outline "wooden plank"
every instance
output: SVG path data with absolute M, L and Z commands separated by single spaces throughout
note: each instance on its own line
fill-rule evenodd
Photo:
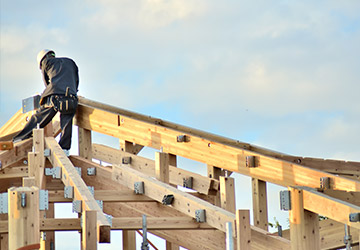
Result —
M 268 221 L 267 200 L 267 195 L 266 182 L 262 181 L 258 179 L 252 178 L 252 190 L 253 212 L 253 217 L 254 225 L 258 227 L 267 231 L 268 229 Z
M 133 169 L 124 165 L 114 165 L 112 179 L 129 188 L 134 189 L 134 182 L 144 182 L 144 195 L 160 202 L 162 202 L 164 195 L 170 194 L 174 194 L 174 202 L 172 203 L 172 207 L 181 212 L 195 218 L 195 211 L 199 209 L 206 209 L 206 222 L 210 225 L 224 232 L 225 232 L 225 222 L 233 222 L 235 218 L 234 214 L 210 204 L 202 200 L 185 193 L 167 184 L 161 182 Z
M 352 204 L 332 197 L 306 187 L 302 187 L 303 191 L 304 204 L 304 208 L 315 213 L 317 213 L 330 218 L 334 220 L 348 225 L 355 228 L 360 229 L 360 224 L 356 222 L 349 222 L 349 213 L 360 213 L 360 207 Z
M 17 249 L 26 246 L 34 244 L 38 244 L 40 240 L 39 211 L 39 189 L 36 187 L 13 187 L 8 189 L 8 194 L 9 206 L 8 215 L 9 245 L 9 249 Z M 26 201 L 25 206 L 21 206 L 21 198 L 22 194 L 26 194 Z
M 189 142 L 185 143 L 177 143 L 175 138 L 179 135 L 179 131 L 158 125 L 151 124 L 120 115 L 120 123 L 118 123 L 120 114 L 116 114 L 80 105 L 78 111 L 76 122 L 78 126 L 133 142 L 134 143 L 159 149 L 163 147 L 163 151 L 226 169 L 230 171 L 233 171 L 266 181 L 285 186 L 308 186 L 314 188 L 320 188 L 320 177 L 330 177 L 332 180 L 332 188 L 336 190 L 356 191 L 360 191 L 360 182 L 351 180 L 316 170 L 275 158 L 213 141 L 196 135 L 192 135 Z M 246 156 L 256 156 L 256 168 L 246 168 Z
M 332 190 L 326 189 L 328 190 L 323 190 L 322 193 L 323 193 L 337 199 L 342 200 L 355 205 L 358 206 L 360 206 L 360 192 L 349 192 L 336 190 Z
M 250 250 L 251 248 L 251 234 L 250 219 L 250 215 L 249 210 L 236 210 L 236 223 L 237 239 L 236 237 L 237 243 L 237 249 L 240 250 Z
M 23 180 L 23 185 L 21 186 L 26 187 L 31 187 L 36 185 L 35 177 L 24 177 Z
M 20 131 L 25 125 L 30 118 L 33 112 L 22 113 L 22 109 L 21 109 L 15 113 L 0 129 L 0 141 L 5 141 L 10 140 L 14 137 L 13 136 L 20 132 Z
M 120 138 L 119 142 L 120 144 L 120 148 L 122 151 L 137 155 L 144 147 L 144 146 L 136 144 L 133 143 L 125 140 L 121 140 Z
M 46 137 L 45 140 L 46 146 L 51 149 L 51 154 L 48 158 L 53 166 L 60 166 L 62 169 L 62 182 L 67 186 L 74 186 L 74 199 L 82 201 L 82 206 L 83 210 L 92 210 L 97 211 L 98 240 L 98 242 L 103 243 L 110 242 L 110 225 L 98 204 L 90 192 L 88 188 L 84 182 L 78 174 L 71 162 L 57 143 L 54 138 Z
M 155 152 L 155 175 L 158 180 L 167 184 L 169 184 L 169 156 L 167 153 L 159 152 Z
M 285 160 L 316 169 L 327 172 L 335 174 L 341 174 L 360 175 L 360 162 L 353 162 L 337 160 L 328 159 L 312 158 L 296 156 L 282 156 L 281 158 Z
M 82 249 L 91 250 L 96 250 L 97 248 L 97 219 L 97 211 L 93 210 L 92 211 L 86 210 L 82 212 Z
M 93 144 L 93 157 L 96 159 L 113 164 L 118 164 L 122 163 L 122 157 L 131 157 L 132 160 L 130 166 L 135 169 L 140 171 L 150 176 L 155 177 L 155 162 L 152 160 L 125 152 L 106 146 L 98 144 Z M 183 178 L 193 177 L 193 189 L 201 193 L 207 194 L 212 193 L 216 193 L 217 190 L 219 190 L 219 181 L 214 179 L 205 177 L 195 173 L 178 168 L 175 165 L 169 166 L 169 178 L 170 184 L 183 186 Z
M 7 168 L 7 167 L 16 162 L 24 158 L 27 158 L 27 154 L 31 151 L 33 143 L 32 139 L 28 139 L 17 143 L 16 142 L 13 149 L 6 151 L 0 151 L 0 161 L 2 166 L 1 169 Z
M 219 230 L 214 231 L 210 230 L 191 232 L 173 230 L 171 231 L 166 231 L 154 230 L 153 233 L 172 242 L 174 242 L 188 249 L 225 249 L 225 234 Z M 124 212 L 131 216 L 140 216 L 144 214 L 157 217 L 168 216 L 176 217 L 181 213 L 167 206 L 159 206 L 158 204 L 150 203 L 147 205 L 136 203 L 119 203 L 121 204 L 104 203 L 104 210 L 105 212 L 114 216 L 124 216 Z M 88 167 L 96 167 L 97 172 L 96 176 L 91 176 L 83 175 L 83 179 L 97 189 L 114 189 L 123 190 L 125 187 L 119 184 L 111 179 L 112 173 L 112 168 L 105 167 L 77 156 L 71 156 L 70 158 L 76 166 L 81 167 L 84 173 Z M 252 249 L 262 249 L 266 248 L 271 249 L 281 249 L 288 250 L 290 246 L 289 240 L 276 236 L 269 235 L 268 232 L 251 225 Z
M 0 180 L 15 178 L 20 178 L 27 177 L 28 175 L 28 168 L 26 167 L 12 167 L 10 168 L 6 168 L 2 170 L 0 170 Z
M 234 178 L 228 177 L 220 176 L 220 196 L 221 208 L 222 208 L 232 213 L 236 213 L 235 194 L 235 185 Z
M 80 128 L 82 127 L 78 127 L 78 144 L 79 156 L 81 156 L 85 158 L 86 159 L 92 159 L 92 143 L 91 130 Z

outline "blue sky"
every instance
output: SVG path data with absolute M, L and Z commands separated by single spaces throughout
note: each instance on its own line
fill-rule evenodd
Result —
M 36 55 L 43 47 L 55 50 L 58 56 L 72 57 L 77 63 L 80 71 L 80 95 L 98 101 L 207 131 L 289 154 L 360 161 L 360 1 L 222 1 L 138 0 L 30 1 L 1 1 L 0 46 L 0 125 L 4 124 L 21 106 L 21 100 L 44 90 L 41 76 L 36 64 Z M 277 217 L 286 225 L 286 213 L 278 212 L 277 191 L 275 186 L 269 218 Z M 250 197 L 237 202 L 238 208 L 251 208 Z M 241 190 L 249 186 L 246 179 L 238 182 Z

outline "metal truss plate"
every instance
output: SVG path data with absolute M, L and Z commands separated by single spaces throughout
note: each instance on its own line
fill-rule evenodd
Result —
M 206 222 L 206 211 L 203 209 L 198 209 L 200 210 L 196 210 L 195 213 L 195 218 L 197 222 L 202 222 L 200 223 Z
M 62 171 L 61 167 L 55 167 L 53 168 L 45 168 L 45 175 L 48 176 L 52 176 L 54 180 L 55 179 L 61 179 L 61 175 Z
M 90 176 L 95 176 L 96 174 L 96 168 L 94 167 L 92 168 L 87 168 L 87 175 Z
M 40 190 L 39 197 L 39 209 L 42 210 L 47 210 L 49 209 L 49 205 L 48 190 Z
M 74 197 L 74 187 L 72 186 L 65 186 L 64 189 L 64 198 L 68 198 L 73 199 Z
M 256 167 L 255 162 L 255 156 L 246 156 L 246 167 L 251 168 L 252 168 Z
M 134 184 L 134 188 L 135 194 L 144 194 L 144 182 L 135 182 Z
M 8 194 L 7 192 L 5 193 L 0 193 L 0 214 L 7 214 L 8 212 Z
M 353 213 L 349 214 L 349 221 L 352 222 L 360 222 L 360 213 Z
M 132 158 L 128 156 L 129 157 L 122 157 L 122 163 L 125 164 L 131 164 L 132 160 Z
M 73 212 L 80 213 L 82 212 L 82 201 L 80 200 L 74 200 L 72 204 L 73 205 L 72 208 Z
M 170 194 L 166 195 L 164 195 L 162 202 L 163 205 L 171 205 L 174 199 L 174 195 Z
M 193 177 L 189 177 L 187 178 L 183 178 L 183 187 L 191 189 L 193 188 Z
M 51 154 L 51 150 L 49 149 L 44 149 L 44 157 L 49 157 Z
M 26 113 L 33 110 L 40 108 L 40 95 L 36 95 L 22 100 L 22 113 Z
M 101 209 L 102 211 L 103 209 L 103 201 L 101 200 L 96 200 L 96 201 Z
M 281 210 L 285 210 L 286 211 L 291 210 L 291 194 L 289 190 L 283 190 L 285 191 L 280 191 L 280 208 Z

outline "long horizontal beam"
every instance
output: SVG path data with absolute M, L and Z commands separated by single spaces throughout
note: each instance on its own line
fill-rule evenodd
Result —
M 307 187 L 302 187 L 303 193 L 303 200 L 304 208 L 315 213 L 328 217 L 334 220 L 348 225 L 355 228 L 360 229 L 360 222 L 349 222 L 349 215 L 352 213 L 360 213 L 360 207 L 355 205 L 332 197 Z
M 11 140 L 13 136 L 17 134 L 24 126 L 31 116 L 33 112 L 22 113 L 22 109 L 20 109 L 0 128 L 0 141 L 4 141 Z
M 46 147 L 50 149 L 51 154 L 48 158 L 53 166 L 60 166 L 62 170 L 62 174 L 61 179 L 65 186 L 73 186 L 74 190 L 74 200 L 82 200 L 82 211 L 89 210 L 97 211 L 97 217 L 98 239 L 100 243 L 110 243 L 110 225 L 108 221 L 95 199 L 90 192 L 88 188 L 76 170 L 71 162 L 57 143 L 54 138 L 50 137 L 46 137 L 45 140 Z
M 205 223 L 199 223 L 189 217 L 147 217 L 147 229 L 150 230 L 216 230 Z M 77 231 L 82 230 L 81 225 L 81 218 L 46 218 L 40 220 L 40 231 Z M 119 217 L 117 218 L 112 218 L 112 223 L 111 230 L 137 230 L 142 229 L 142 217 Z M 0 234 L 4 233 L 8 233 L 8 220 L 0 220 Z
M 177 244 L 193 249 L 214 249 L 214 244 L 223 244 L 220 239 L 220 237 L 225 240 L 225 234 L 217 231 L 214 236 L 209 236 L 211 231 L 204 233 L 197 231 L 188 235 L 185 231 L 178 232 L 168 231 L 161 231 L 157 230 L 152 232 L 159 236 L 170 240 L 171 241 L 177 240 Z M 167 206 L 160 206 L 156 204 L 150 203 L 146 205 L 134 203 L 120 203 L 122 204 L 105 203 L 104 207 L 104 211 L 115 216 L 123 216 L 124 211 L 128 211 L 128 216 L 138 216 L 142 214 L 146 214 L 150 216 L 155 216 L 160 217 L 165 215 L 170 216 L 178 216 L 179 212 L 176 211 Z M 94 189 L 117 189 L 122 190 L 124 187 L 111 179 L 112 173 L 112 167 L 104 167 L 91 161 L 85 159 L 81 157 L 71 156 L 70 158 L 74 165 L 82 168 L 82 173 L 85 173 L 89 167 L 96 167 L 96 175 L 92 176 L 82 175 L 83 179 L 88 183 L 96 187 Z M 251 231 L 252 243 L 253 249 L 262 249 L 266 248 L 275 250 L 282 249 L 287 250 L 290 246 L 289 240 L 279 237 L 270 235 L 267 231 L 252 226 Z M 226 246 L 221 247 L 216 247 L 215 249 L 221 249 Z M 196 248 L 191 248 L 191 246 L 196 246 Z
M 104 202 L 155 202 L 154 200 L 149 198 L 145 196 L 141 196 L 134 194 L 135 193 L 131 191 L 105 190 L 94 190 L 94 197 L 96 200 L 100 200 Z M 61 203 L 72 202 L 72 199 L 66 198 L 64 196 L 64 191 L 60 190 L 56 190 L 54 191 L 49 191 L 49 202 L 52 203 Z
M 175 197 L 171 207 L 191 217 L 195 218 L 195 210 L 206 209 L 206 222 L 210 225 L 226 233 L 226 222 L 234 222 L 235 218 L 234 214 L 227 211 L 181 191 L 171 186 L 146 175 L 127 166 L 123 165 L 113 165 L 113 172 L 112 179 L 121 184 L 133 190 L 135 182 L 144 182 L 144 195 L 145 195 L 161 203 L 164 197 L 171 194 Z
M 6 168 L 2 170 L 0 170 L 0 180 L 5 179 L 14 178 L 18 178 L 27 177 L 28 175 L 28 168 L 26 167 L 13 167 L 9 168 Z
M 320 188 L 320 177 L 329 177 L 332 181 L 332 188 L 336 190 L 356 191 L 360 191 L 360 182 L 344 178 L 331 174 L 272 157 L 259 154 L 242 148 L 216 142 L 198 135 L 190 135 L 188 142 L 177 142 L 177 136 L 184 135 L 182 131 L 167 128 L 161 125 L 148 123 L 124 116 L 119 113 L 114 113 L 81 105 L 79 105 L 75 124 L 80 127 L 116 137 L 142 145 L 158 149 L 162 148 L 164 152 L 174 154 L 222 168 L 269 182 L 285 186 L 308 186 L 314 188 Z M 246 168 L 246 156 L 255 156 L 255 168 Z
M 93 158 L 113 164 L 118 164 L 122 163 L 123 157 L 131 157 L 131 162 L 129 166 L 150 176 L 155 177 L 155 162 L 152 160 L 132 154 L 103 145 L 97 144 L 92 144 L 92 154 Z M 186 178 L 193 177 L 193 182 L 192 180 L 193 187 L 192 189 L 204 194 L 208 194 L 211 192 L 217 192 L 219 189 L 220 183 L 218 180 L 210 178 L 188 171 L 173 166 L 169 166 L 169 178 L 170 184 L 183 186 L 183 179 Z

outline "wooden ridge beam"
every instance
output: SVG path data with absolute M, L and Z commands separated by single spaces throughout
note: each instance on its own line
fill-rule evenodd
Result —
M 355 205 L 332 197 L 307 187 L 301 187 L 301 190 L 303 190 L 303 200 L 304 208 L 315 213 L 325 216 L 334 220 L 348 225 L 355 228 L 360 229 L 360 223 L 356 222 L 349 222 L 349 215 L 352 213 L 360 213 L 360 207 Z
M 240 148 L 221 143 L 196 135 L 189 136 L 190 142 L 181 143 L 177 142 L 176 137 L 182 134 L 180 131 L 162 126 L 141 121 L 118 114 L 79 105 L 75 123 L 80 127 L 123 139 L 137 144 L 159 149 L 162 147 L 164 151 L 176 155 L 183 156 L 187 158 L 205 163 L 259 179 L 280 185 L 287 186 L 308 186 L 314 188 L 320 188 L 320 177 L 328 177 L 332 179 L 332 188 L 336 190 L 356 191 L 360 191 L 360 182 L 344 178 L 328 173 L 306 167 L 293 163 Z M 246 167 L 246 156 L 255 156 L 255 168 L 250 168 Z
M 22 113 L 22 109 L 19 109 L 0 129 L 0 141 L 4 141 L 11 140 L 13 137 L 15 135 L 23 128 L 26 123 L 30 118 L 33 112 L 31 111 L 26 113 Z
M 210 225 L 224 232 L 225 232 L 225 226 L 226 222 L 233 222 L 235 219 L 235 215 L 225 210 L 208 203 L 198 198 L 194 197 L 158 180 L 152 178 L 123 164 L 124 165 L 114 165 L 112 169 L 113 172 L 112 179 L 123 185 L 131 189 L 134 189 L 134 182 L 144 182 L 144 195 L 145 195 L 161 203 L 165 195 L 171 194 L 175 197 L 171 207 L 183 213 L 195 218 L 195 211 L 201 209 L 206 209 L 206 222 Z
M 335 174 L 359 175 L 360 175 L 360 162 L 356 162 L 336 160 L 329 159 L 313 158 L 294 156 L 282 156 L 281 158 L 287 161 L 293 162 L 301 165 L 320 170 L 321 171 L 327 172 Z
M 96 144 L 92 144 L 92 152 L 93 158 L 112 164 L 118 164 L 122 163 L 123 157 L 131 157 L 131 163 L 129 166 L 150 176 L 155 177 L 155 161 L 139 156 L 116 149 L 104 145 Z M 175 166 L 169 166 L 169 172 L 170 184 L 183 186 L 183 179 L 191 177 L 193 178 L 193 189 L 201 193 L 206 194 L 217 192 L 219 189 L 220 182 L 217 180 L 212 178 L 208 178 L 198 174 L 178 168 Z
M 97 212 L 97 219 L 98 241 L 101 243 L 106 243 L 110 242 L 110 225 L 104 214 L 95 199 L 90 192 L 88 188 L 84 182 L 78 174 L 73 165 L 53 137 L 46 137 L 45 140 L 46 146 L 51 150 L 51 154 L 48 158 L 53 166 L 60 166 L 62 170 L 62 174 L 61 179 L 65 186 L 74 186 L 74 200 L 82 200 L 82 210 L 93 210 Z
M 225 236 L 224 232 L 208 230 L 205 232 L 199 231 L 188 233 L 184 231 L 166 231 L 154 230 L 153 233 L 170 241 L 190 249 L 221 249 L 225 248 Z M 129 216 L 141 216 L 141 214 L 145 214 L 152 216 L 160 217 L 165 215 L 170 216 L 179 216 L 179 212 L 167 206 L 159 206 L 158 204 L 150 203 L 147 205 L 135 203 L 123 203 L 119 204 L 109 203 L 104 203 L 104 210 L 105 212 L 114 216 L 122 216 L 125 211 L 129 212 Z M 88 176 L 84 174 L 82 177 L 87 183 L 91 183 L 97 189 L 117 189 L 121 190 L 126 188 L 111 179 L 112 172 L 112 168 L 108 167 L 104 167 L 100 165 L 77 156 L 71 156 L 70 158 L 74 165 L 82 168 L 82 172 L 85 173 L 88 167 L 96 167 L 97 176 Z M 290 246 L 290 241 L 281 237 L 271 235 L 266 231 L 253 226 L 251 226 L 251 244 L 254 249 L 281 249 L 288 250 Z

